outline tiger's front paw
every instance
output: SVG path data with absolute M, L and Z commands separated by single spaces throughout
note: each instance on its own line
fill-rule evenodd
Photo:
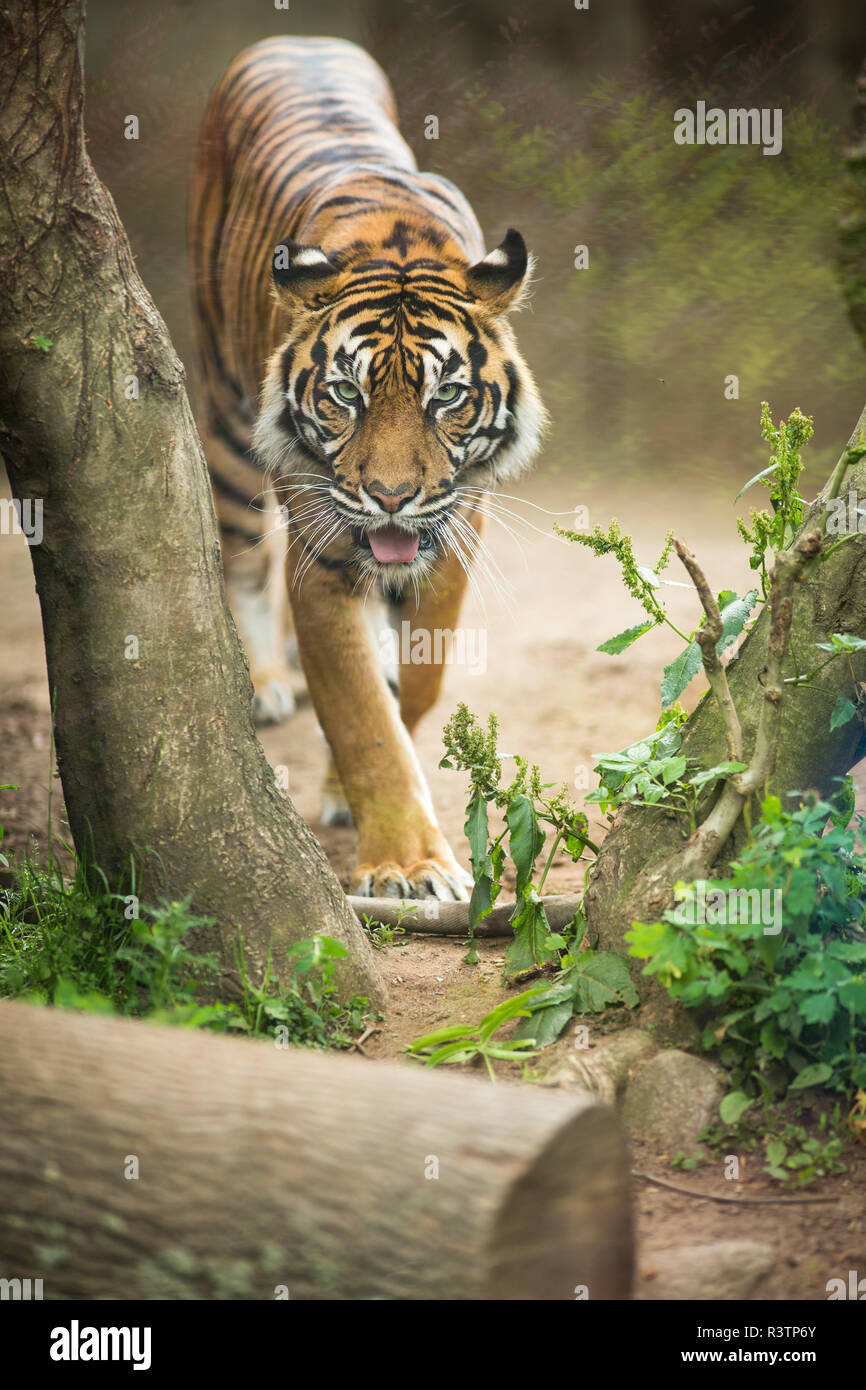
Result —
M 472 881 L 452 857 L 446 858 L 429 857 L 406 867 L 393 863 L 385 863 L 378 865 L 360 864 L 355 872 L 352 892 L 358 896 L 373 898 L 418 899 L 433 898 L 446 901 L 469 899 L 468 887 Z
M 280 723 L 289 718 L 295 711 L 295 702 L 290 674 L 287 669 L 272 667 L 251 671 L 254 692 L 252 707 L 254 723 L 258 726 Z

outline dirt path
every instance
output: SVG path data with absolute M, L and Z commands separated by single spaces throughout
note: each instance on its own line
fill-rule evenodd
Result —
M 717 587 L 742 585 L 748 574 L 737 550 L 729 501 L 706 500 L 703 514 L 685 516 L 675 498 L 628 504 L 599 488 L 594 496 L 573 497 L 571 486 L 550 480 L 523 488 L 515 511 L 547 534 L 530 531 L 520 547 L 496 526 L 488 536 L 490 551 L 515 588 L 510 610 L 485 591 L 486 605 L 473 595 L 466 607 L 463 626 L 484 635 L 487 669 L 450 668 L 442 700 L 420 729 L 419 748 L 444 828 L 464 861 L 468 852 L 462 830 L 466 789 L 461 775 L 439 769 L 442 724 L 461 699 L 483 718 L 492 709 L 500 716 L 503 747 L 539 763 L 546 781 L 591 786 L 594 754 L 619 748 L 655 726 L 661 668 L 679 649 L 674 634 L 656 634 L 633 649 L 628 661 L 596 653 L 599 642 L 637 621 L 640 612 L 620 587 L 612 562 L 602 562 L 550 536 L 551 518 L 527 502 L 561 513 L 566 525 L 578 503 L 589 507 L 590 520 L 605 524 L 614 511 L 636 538 L 639 557 L 652 564 L 667 526 L 680 527 Z M 808 1189 L 834 1197 L 833 1206 L 731 1207 L 670 1193 L 637 1181 L 635 1195 L 641 1251 L 639 1281 L 651 1284 L 657 1252 L 669 1246 L 745 1237 L 767 1243 L 776 1251 L 776 1266 L 763 1295 L 779 1299 L 824 1298 L 826 1281 L 855 1269 L 866 1275 L 866 1158 L 851 1145 L 848 1175 Z M 0 536 L 0 782 L 17 782 L 20 792 L 0 794 L 0 821 L 7 829 L 6 846 L 25 851 L 44 836 L 48 813 L 49 707 L 38 609 L 26 545 L 21 537 Z M 369 1058 L 400 1056 L 409 1040 L 438 1026 L 475 1021 L 504 997 L 500 976 L 504 943 L 484 943 L 477 968 L 466 966 L 460 943 L 413 939 L 404 946 L 383 948 L 380 962 L 392 996 L 388 1017 L 363 1047 Z M 271 763 L 288 765 L 291 795 L 321 841 L 345 885 L 354 853 L 352 830 L 324 830 L 319 823 L 319 786 L 326 754 L 308 701 L 287 725 L 263 732 L 262 742 Z M 720 1161 L 696 1173 L 678 1174 L 669 1167 L 670 1155 L 638 1151 L 634 1164 L 697 1191 L 731 1191 L 721 1177 Z M 778 1193 L 752 1158 L 737 1189 L 743 1196 Z M 548 879 L 551 892 L 577 887 L 581 875 L 571 864 L 557 864 Z M 693 623 L 695 607 L 687 590 L 672 590 L 674 616 Z M 55 827 L 62 804 L 59 782 L 54 778 Z M 697 681 L 683 702 L 690 706 L 701 690 Z M 861 769 L 859 803 L 866 805 Z

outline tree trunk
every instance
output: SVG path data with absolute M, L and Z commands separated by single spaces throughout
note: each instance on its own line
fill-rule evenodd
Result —
M 0 1003 L 0 1267 L 5 1278 L 43 1278 L 45 1298 L 110 1299 L 574 1299 L 583 1285 L 591 1298 L 629 1298 L 633 1264 L 628 1156 L 614 1112 L 587 1096 L 505 1085 L 240 1040 Z
M 217 920 L 217 949 L 230 976 L 235 931 L 242 927 L 250 973 L 260 980 L 270 942 L 278 972 L 288 944 L 319 931 L 344 942 L 350 957 L 337 965 L 340 992 L 382 998 L 371 950 L 317 842 L 279 790 L 253 731 L 249 675 L 226 604 L 208 474 L 186 396 L 183 367 L 138 275 L 112 200 L 94 173 L 84 146 L 82 69 L 83 5 L 62 0 L 13 0 L 0 14 L 0 421 L 0 442 L 16 499 L 43 504 L 43 539 L 30 547 L 44 625 L 59 765 L 70 824 L 78 852 L 116 881 L 136 858 L 141 894 L 192 895 L 194 909 Z
M 602 948 L 623 950 L 623 935 L 634 921 L 655 921 L 673 902 L 673 885 L 660 869 L 682 839 L 681 820 L 659 808 L 627 807 L 618 813 L 588 879 L 585 899 L 589 932 L 598 932 Z M 813 683 L 822 690 L 785 688 L 781 708 L 781 729 L 774 771 L 768 782 L 768 790 L 784 798 L 788 792 L 813 788 L 828 797 L 838 790 L 838 779 L 866 754 L 866 731 L 858 718 L 832 731 L 829 719 L 837 694 L 856 698 L 854 681 L 866 681 L 866 652 L 847 659 L 839 658 L 824 669 Z M 801 672 L 811 671 L 827 655 L 816 646 L 838 631 L 866 636 L 866 534 L 856 534 L 806 574 L 795 596 L 791 641 Z M 767 605 L 726 674 L 743 730 L 744 760 L 750 757 L 763 698 L 761 679 L 766 660 L 770 613 Z M 707 693 L 686 723 L 681 752 L 708 768 L 727 759 L 722 718 L 714 697 Z M 838 489 L 844 499 L 853 490 L 861 502 L 866 495 L 866 458 L 847 468 Z M 807 513 L 800 535 L 825 524 L 830 491 L 834 490 L 838 469 Z M 667 1023 L 673 1015 L 663 1007 L 668 995 L 640 974 L 641 963 L 635 963 L 635 982 L 648 1002 L 658 1003 Z M 866 428 L 865 408 L 848 443 L 851 448 Z M 785 677 L 794 673 L 790 657 L 784 665 Z M 840 536 L 827 536 L 828 549 Z

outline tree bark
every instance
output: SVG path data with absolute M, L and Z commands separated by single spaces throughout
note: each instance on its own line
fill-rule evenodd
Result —
M 0 14 L 0 442 L 16 498 L 42 501 L 44 539 L 30 549 L 42 611 L 60 771 L 76 850 L 115 881 L 137 862 L 139 894 L 192 895 L 194 909 L 217 920 L 216 946 L 230 977 L 235 929 L 242 927 L 250 974 L 260 980 L 270 944 L 278 973 L 288 944 L 319 931 L 346 943 L 350 956 L 337 964 L 340 993 L 383 997 L 371 950 L 316 841 L 278 788 L 251 726 L 249 674 L 226 603 L 208 474 L 186 396 L 183 368 L 137 272 L 111 197 L 98 180 L 85 150 L 83 126 L 83 5 L 65 0 L 11 0 Z
M 626 807 L 617 814 L 587 881 L 585 901 L 590 932 L 597 932 L 602 948 L 624 950 L 623 937 L 634 921 L 654 921 L 673 903 L 673 883 L 663 869 L 672 852 L 683 843 L 680 819 L 660 808 Z M 783 688 L 780 734 L 774 768 L 766 788 L 784 799 L 789 792 L 812 788 L 827 796 L 839 790 L 836 780 L 866 754 L 866 732 L 859 718 L 831 731 L 830 716 L 837 694 L 855 698 L 855 681 L 866 681 L 866 653 L 859 653 L 848 661 L 840 657 L 824 669 L 813 683 L 821 690 Z M 827 655 L 816 646 L 838 632 L 866 635 L 866 534 L 857 533 L 805 574 L 794 597 L 791 643 L 801 673 L 811 671 Z M 768 604 L 726 672 L 742 728 L 745 762 L 751 757 L 764 694 L 761 682 L 767 660 L 770 614 Z M 685 725 L 681 752 L 707 768 L 727 759 L 724 724 L 717 701 L 708 691 Z M 838 468 L 806 515 L 799 535 L 825 526 L 830 492 L 836 488 Z M 866 458 L 848 467 L 838 486 L 841 498 L 853 491 L 861 502 L 866 495 Z M 635 962 L 635 981 L 646 1001 L 661 1005 L 667 994 L 640 974 L 641 964 Z M 866 427 L 865 408 L 847 446 L 853 447 Z M 783 677 L 791 676 L 795 670 L 790 656 L 783 665 Z M 828 550 L 841 537 L 831 534 L 826 541 Z M 668 1023 L 674 1015 L 660 1007 Z
M 0 1267 L 5 1278 L 43 1278 L 45 1298 L 124 1299 L 574 1299 L 579 1285 L 593 1298 L 629 1298 L 633 1263 L 628 1156 L 615 1113 L 589 1096 L 561 1094 L 305 1051 L 7 1003 L 0 1004 Z

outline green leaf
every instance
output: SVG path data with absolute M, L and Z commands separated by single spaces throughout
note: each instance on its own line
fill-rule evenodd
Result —
M 646 959 L 654 956 L 669 933 L 670 929 L 667 924 L 662 922 L 650 923 L 633 922 L 631 927 L 626 933 L 624 938 L 628 944 L 629 954 L 641 959 Z
M 735 1091 L 727 1094 L 722 1100 L 719 1107 L 721 1119 L 726 1125 L 735 1126 L 747 1110 L 754 1104 L 754 1100 L 749 1098 L 742 1091 Z
M 495 1058 L 503 1060 L 517 1060 L 516 1053 L 521 1057 L 526 1057 L 538 1055 L 537 1051 L 527 1049 L 534 1049 L 536 1041 L 532 1038 L 501 1042 L 494 1046 L 489 1046 L 486 1050 L 486 1055 Z
M 513 976 L 547 961 L 564 945 L 563 939 L 551 932 L 543 903 L 536 890 L 530 885 L 525 888 L 523 905 L 517 909 L 510 920 L 516 936 L 505 951 L 505 976 Z
M 595 650 L 607 654 L 616 655 L 620 654 L 633 644 L 642 635 L 657 625 L 653 622 L 644 622 L 629 628 L 599 645 Z
M 758 599 L 758 589 L 750 589 L 741 600 L 735 593 L 723 607 L 721 601 L 723 596 L 719 595 L 720 613 L 723 625 L 723 632 L 716 645 L 716 650 L 719 655 L 730 646 L 743 629 Z
M 853 777 L 850 773 L 840 779 L 841 785 L 839 789 L 833 796 L 830 803 L 833 808 L 831 815 L 832 822 L 838 829 L 845 829 L 849 824 L 854 813 L 856 800 Z
M 475 1031 L 470 1025 L 455 1025 L 421 1037 L 412 1041 L 407 1050 L 411 1052 L 417 1052 L 436 1045 L 458 1039 L 468 1039 L 474 1035 Z
M 487 802 L 481 790 L 475 786 L 467 810 L 467 817 L 464 828 L 470 845 L 470 860 L 472 865 L 474 882 L 469 909 L 470 928 L 474 928 L 491 911 L 494 899 L 493 863 L 488 849 L 489 835 Z
M 574 977 L 574 1012 L 579 1013 L 599 1012 L 613 1004 L 622 1003 L 634 1008 L 640 1000 L 631 978 L 626 960 L 613 952 L 601 951 L 585 951 L 580 954 L 568 973 Z
M 426 1066 L 431 1067 L 443 1064 L 468 1062 L 478 1055 L 478 1045 L 471 1042 L 468 1046 L 458 1042 L 443 1047 L 432 1053 L 430 1057 L 424 1059 Z
M 771 1139 L 766 1146 L 766 1155 L 769 1164 L 775 1167 L 779 1167 L 785 1159 L 787 1152 L 787 1148 L 784 1142 L 778 1139 Z
M 814 644 L 820 649 L 839 654 L 866 649 L 866 639 L 849 634 L 833 633 L 831 643 L 819 642 Z
M 685 757 L 680 756 L 664 760 L 661 769 L 661 776 L 663 783 L 667 786 L 681 778 L 686 769 L 687 761 Z
M 689 778 L 689 783 L 693 786 L 700 786 L 723 777 L 727 777 L 745 770 L 747 766 L 745 763 L 728 761 L 720 763 L 709 769 L 698 773 Z
M 785 1057 L 787 1049 L 787 1039 L 782 1033 L 774 1019 L 770 1018 L 762 1027 L 760 1033 L 761 1046 L 767 1054 L 780 1060 Z
M 845 696 L 839 694 L 832 711 L 830 721 L 831 730 L 843 726 L 852 720 L 857 712 L 856 706 Z
M 573 1015 L 574 1011 L 573 997 L 569 991 L 568 997 L 558 1002 L 547 1005 L 542 1000 L 539 1006 L 533 1010 L 529 1018 L 521 1020 L 514 1032 L 514 1038 L 533 1038 L 537 1047 L 543 1048 L 555 1042 Z
M 653 589 L 660 587 L 662 581 L 654 570 L 646 566 L 637 565 L 637 572 L 646 585 Z
M 486 1042 L 501 1026 L 517 1017 L 527 1015 L 529 1010 L 529 1001 L 545 992 L 543 987 L 536 986 L 504 1001 L 487 1014 L 481 1021 L 478 1030 L 478 1036 L 482 1042 Z
M 800 1004 L 799 1013 L 808 1023 L 830 1023 L 836 1011 L 837 1003 L 835 995 L 829 992 L 813 994 Z
M 682 653 L 664 668 L 664 677 L 661 684 L 661 698 L 663 707 L 667 708 L 675 702 L 701 668 L 702 662 L 700 647 L 696 641 L 692 641 Z
M 817 1063 L 806 1066 L 797 1076 L 790 1086 L 789 1090 L 797 1090 L 822 1084 L 832 1076 L 832 1069 L 827 1063 Z
M 509 850 L 515 866 L 517 878 L 515 892 L 518 900 L 522 897 L 527 886 L 531 880 L 537 858 L 544 844 L 545 836 L 539 825 L 533 802 L 524 794 L 518 794 L 509 804 L 505 817 L 509 832 Z
M 467 817 L 464 828 L 470 845 L 470 857 L 473 865 L 484 866 L 488 856 L 488 825 L 487 802 L 479 788 L 475 786 L 467 810 Z
M 744 493 L 759 481 L 773 473 L 778 468 L 778 462 L 774 462 L 766 468 L 751 478 L 739 491 L 734 499 L 734 506 Z
M 866 1020 L 866 980 L 862 976 L 858 978 L 853 977 L 838 986 L 838 997 L 843 1006 L 854 1014 L 859 1016 L 861 1020 Z

